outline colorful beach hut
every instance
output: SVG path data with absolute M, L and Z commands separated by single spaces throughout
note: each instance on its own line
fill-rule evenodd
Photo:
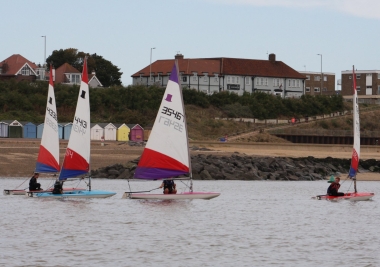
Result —
M 101 125 L 94 123 L 90 123 L 91 131 L 91 140 L 99 140 L 99 141 L 103 139 L 104 137 L 104 129 Z
M 63 128 L 63 139 L 65 140 L 69 140 L 71 132 L 72 126 L 73 125 L 71 121 L 70 123 L 62 124 L 64 125 Z
M 127 125 L 123 123 L 124 124 L 119 124 L 115 125 L 117 128 L 117 141 L 129 141 L 129 133 L 130 129 Z
M 115 125 L 111 123 L 108 123 L 108 124 L 104 126 L 104 140 L 112 141 L 116 141 L 117 131 L 117 129 Z
M 14 121 L 10 121 L 8 131 L 8 137 L 11 138 L 22 138 L 23 134 L 23 125 L 19 122 L 16 120 L 12 120 Z
M 0 138 L 8 138 L 8 130 L 9 124 L 3 121 L 1 121 L 0 124 Z
M 128 124 L 126 125 L 130 128 L 129 139 L 129 140 L 137 142 L 140 142 L 144 141 L 144 129 L 138 124 Z
M 25 122 L 27 123 L 22 123 L 23 125 L 23 138 L 37 138 L 37 127 L 34 123 L 30 122 Z

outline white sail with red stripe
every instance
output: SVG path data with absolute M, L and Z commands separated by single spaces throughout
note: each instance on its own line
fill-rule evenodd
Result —
M 79 91 L 78 99 L 74 118 L 70 136 L 59 180 L 63 180 L 85 174 L 89 173 L 90 163 L 90 113 L 89 90 L 88 82 L 87 63 L 86 57 L 83 64 L 82 79 Z
M 359 162 L 360 156 L 360 129 L 359 110 L 358 97 L 357 93 L 356 82 L 356 77 L 354 67 L 353 68 L 353 121 L 353 131 L 354 141 L 352 155 L 351 164 L 349 174 L 350 177 L 356 177 L 356 176 L 358 169 Z
M 50 70 L 48 92 L 45 117 L 44 126 L 41 138 L 41 142 L 38 156 L 36 165 L 35 172 L 42 173 L 46 173 L 59 172 L 60 168 L 59 163 L 59 138 L 58 129 L 57 114 L 53 80 L 52 75 L 52 68 L 50 65 Z
M 174 65 L 155 121 L 148 141 L 135 172 L 134 177 L 140 179 L 149 179 L 153 180 L 169 178 L 175 176 L 189 174 L 190 168 L 188 142 L 185 113 L 177 66 Z

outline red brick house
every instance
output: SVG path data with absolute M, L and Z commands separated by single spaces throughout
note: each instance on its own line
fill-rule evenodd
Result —
M 242 95 L 245 91 L 250 93 L 260 91 L 277 95 L 284 97 L 299 97 L 304 94 L 304 82 L 307 77 L 293 69 L 281 61 L 276 61 L 276 54 L 270 54 L 268 60 L 262 60 L 231 58 L 212 58 L 186 59 L 182 54 L 177 54 L 174 59 L 158 60 L 132 75 L 133 84 L 153 85 L 166 86 L 175 60 L 178 60 L 181 85 L 188 88 L 192 88 L 210 94 L 217 92 L 227 90 Z
M 0 80 L 8 80 L 13 78 L 19 81 L 25 80 L 30 81 L 40 80 L 45 78 L 45 70 L 43 67 L 39 66 L 22 56 L 18 54 L 15 54 L 0 62 Z

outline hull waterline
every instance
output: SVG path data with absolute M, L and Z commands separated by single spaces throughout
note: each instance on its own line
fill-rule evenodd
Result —
M 314 199 L 321 200 L 325 200 L 336 201 L 340 200 L 359 201 L 366 201 L 371 199 L 374 195 L 374 193 L 360 192 L 356 193 L 347 193 L 343 196 L 334 196 L 322 195 L 314 197 L 312 198 Z
M 206 199 L 206 200 L 214 198 L 219 196 L 220 194 L 221 193 L 211 192 L 188 192 L 176 194 L 149 194 L 133 193 L 125 192 L 122 198 L 139 199 L 146 199 L 167 200 L 188 199 Z
M 38 193 L 33 192 L 29 192 L 26 194 L 28 197 L 47 198 L 107 198 L 112 196 L 116 194 L 115 192 L 96 190 L 89 191 L 87 190 L 83 190 L 79 191 L 65 192 L 62 194 L 54 194 L 50 192 Z

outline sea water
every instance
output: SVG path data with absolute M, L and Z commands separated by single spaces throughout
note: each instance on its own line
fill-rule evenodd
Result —
M 42 199 L 19 196 L 0 196 L 0 266 L 293 266 L 380 266 L 380 182 L 358 182 L 358 190 L 375 192 L 374 200 L 361 202 L 314 200 L 311 196 L 325 193 L 329 184 L 325 181 L 194 181 L 195 191 L 212 191 L 221 192 L 220 196 L 211 200 L 154 201 L 122 199 L 123 192 L 129 189 L 126 180 L 92 179 L 92 189 L 116 191 L 116 196 L 104 199 Z M 160 186 L 160 181 L 147 182 L 129 182 L 132 190 L 150 190 Z M 11 189 L 22 183 L 24 179 L 0 178 L 0 189 Z M 351 182 L 344 182 L 341 192 L 349 188 Z M 178 190 L 183 189 L 181 182 L 177 181 Z M 43 186 L 50 181 L 39 179 Z

